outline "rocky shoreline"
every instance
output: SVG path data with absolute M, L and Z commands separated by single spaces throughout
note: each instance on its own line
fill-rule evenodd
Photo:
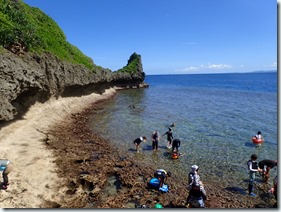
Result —
M 107 100 L 103 100 L 93 104 L 84 110 L 76 113 L 72 113 L 69 118 L 62 122 L 55 125 L 49 130 L 45 141 L 46 145 L 52 152 L 55 158 L 55 163 L 58 167 L 57 174 L 62 180 L 62 184 L 57 187 L 65 187 L 65 192 L 58 202 L 46 201 L 44 207 L 51 208 L 133 208 L 137 205 L 145 205 L 151 208 L 157 203 L 161 203 L 166 208 L 184 208 L 186 199 L 188 192 L 186 188 L 187 176 L 186 177 L 172 175 L 167 181 L 169 188 L 169 192 L 165 193 L 147 188 L 147 183 L 153 175 L 155 169 L 160 167 L 148 167 L 139 160 L 118 148 L 98 135 L 93 133 L 89 127 L 89 116 L 97 107 L 101 107 Z M 275 200 L 271 195 L 267 193 L 269 185 L 264 185 L 258 189 L 264 190 L 263 194 L 255 198 L 249 197 L 245 192 L 235 188 L 226 188 L 222 187 L 217 183 L 203 181 L 206 189 L 208 198 L 205 203 L 206 208 L 272 208 Z
M 83 95 L 89 95 L 93 93 L 102 94 L 107 89 L 115 87 L 128 88 L 136 88 L 149 86 L 144 83 L 145 73 L 143 72 L 141 56 L 135 53 L 131 55 L 125 68 L 131 66 L 131 72 L 121 71 L 113 71 L 101 67 L 96 70 L 88 70 L 85 66 L 60 60 L 55 56 L 50 53 L 42 53 L 40 56 L 33 53 L 27 53 L 22 57 L 16 55 L 4 49 L 1 49 L 0 56 L 0 82 L 1 86 L 0 93 L 0 124 L 22 118 L 29 108 L 37 102 L 43 103 L 52 98 L 67 97 L 80 97 Z

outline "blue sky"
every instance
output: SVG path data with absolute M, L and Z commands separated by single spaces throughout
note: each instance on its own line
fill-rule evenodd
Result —
M 64 32 L 69 42 L 77 47 L 85 54 L 93 59 L 95 64 L 114 71 L 125 66 L 131 54 L 135 52 L 141 55 L 145 74 L 173 74 L 247 72 L 261 70 L 277 70 L 277 0 L 271 0 L 80 0 L 22 0 L 31 6 L 39 8 L 57 22 Z

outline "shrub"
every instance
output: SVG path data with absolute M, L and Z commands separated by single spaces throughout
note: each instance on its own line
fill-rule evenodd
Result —
M 29 51 L 37 53 L 50 52 L 62 60 L 70 61 L 75 64 L 82 64 L 92 70 L 98 70 L 98 69 L 93 62 L 92 59 L 83 54 L 79 49 L 66 41 L 66 36 L 55 21 L 41 11 L 40 9 L 31 7 L 19 0 L 0 0 L 0 21 L 1 25 L 0 32 L 0 44 L 5 48 L 10 50 L 13 45 L 19 44 L 24 51 Z

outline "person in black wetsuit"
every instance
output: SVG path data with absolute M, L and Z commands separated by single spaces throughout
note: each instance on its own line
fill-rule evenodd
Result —
M 167 145 L 168 148 L 171 147 L 173 138 L 172 132 L 172 128 L 170 126 L 169 129 L 166 133 L 161 136 L 163 136 L 167 135 L 168 147 Z
M 276 160 L 272 160 L 266 159 L 267 160 L 263 160 L 258 163 L 259 168 L 262 169 L 262 176 L 265 183 L 267 183 L 270 175 L 269 174 L 270 169 L 274 168 L 276 166 L 277 168 L 277 162 Z
M 175 149 L 177 153 L 178 153 L 180 145 L 181 145 L 181 141 L 178 139 L 174 139 L 172 143 L 172 151 L 173 153 Z
M 155 130 L 152 135 L 152 145 L 153 151 L 157 151 L 158 149 L 158 143 L 160 139 L 160 136 L 158 131 L 156 130 Z
M 134 143 L 136 147 L 136 151 L 139 152 L 140 144 L 142 141 L 146 142 L 146 137 L 144 136 L 142 137 L 140 137 L 134 140 L 133 143 Z

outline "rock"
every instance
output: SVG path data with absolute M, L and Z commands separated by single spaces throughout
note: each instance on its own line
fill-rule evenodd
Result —
M 130 88 L 135 87 L 137 88 L 148 87 L 144 82 L 145 75 L 142 68 L 141 57 L 135 53 L 129 58 L 128 67 L 137 56 L 137 65 L 134 65 L 134 71 L 129 73 L 122 71 L 112 72 L 108 69 L 99 68 L 99 70 L 95 71 L 88 70 L 85 66 L 69 63 L 71 62 L 61 61 L 56 57 L 49 53 L 45 53 L 39 56 L 31 53 L 25 53 L 25 55 L 20 57 L 7 50 L 3 49 L 0 53 L 0 122 L 9 121 L 22 116 L 28 109 L 32 105 L 36 102 L 44 102 L 53 97 L 79 96 L 94 93 L 103 93 L 105 89 L 112 87 Z

